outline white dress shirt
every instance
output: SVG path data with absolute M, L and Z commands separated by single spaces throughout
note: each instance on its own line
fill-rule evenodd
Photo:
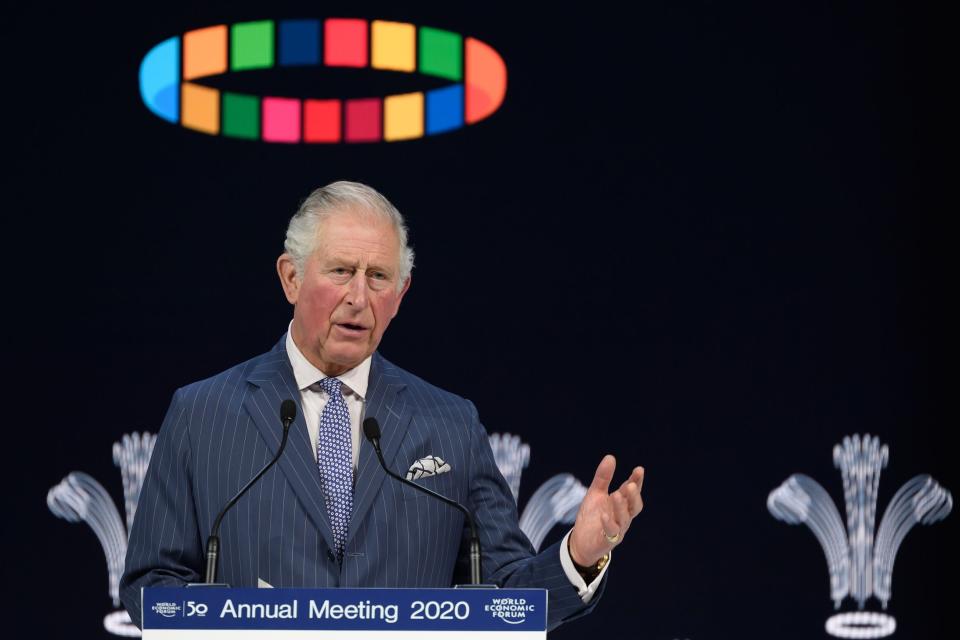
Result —
M 295 343 L 289 327 L 286 338 L 286 350 L 301 397 L 301 403 L 311 445 L 312 453 L 316 461 L 318 442 L 320 417 L 329 397 L 315 384 L 328 376 L 309 362 Z M 355 474 L 358 464 L 360 443 L 361 422 L 369 378 L 372 356 L 369 356 L 356 367 L 336 377 L 342 382 L 342 391 L 350 414 L 352 442 L 352 460 Z M 575 587 L 584 603 L 590 602 L 609 566 L 609 561 L 596 579 L 587 585 L 575 567 L 568 550 L 569 531 L 560 545 L 560 561 L 566 575 Z
M 317 451 L 320 419 L 329 397 L 316 384 L 328 376 L 309 362 L 299 349 L 292 339 L 292 332 L 288 330 L 286 340 L 286 348 L 301 398 L 301 403 L 311 445 L 313 457 L 317 459 Z M 358 465 L 360 442 L 360 427 L 369 377 L 372 356 L 369 356 L 356 367 L 336 377 L 342 382 L 341 390 L 350 415 L 351 427 L 352 464 L 355 471 Z

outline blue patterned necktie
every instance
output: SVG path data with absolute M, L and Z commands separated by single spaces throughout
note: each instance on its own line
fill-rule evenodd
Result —
M 328 516 L 329 516 L 338 558 L 342 558 L 353 506 L 352 437 L 350 415 L 341 390 L 342 383 L 339 379 L 329 377 L 322 380 L 317 384 L 329 395 L 320 419 L 317 449 L 317 458 Z

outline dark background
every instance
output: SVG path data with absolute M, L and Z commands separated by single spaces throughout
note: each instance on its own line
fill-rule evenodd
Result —
M 646 467 L 645 509 L 616 555 L 599 613 L 561 628 L 552 637 L 733 638 L 819 638 L 832 609 L 825 559 L 811 532 L 772 519 L 765 506 L 768 493 L 794 471 L 810 474 L 842 505 L 842 486 L 830 452 L 845 434 L 872 433 L 890 446 L 890 464 L 881 477 L 879 511 L 907 478 L 927 472 L 955 492 L 960 486 L 948 441 L 956 410 L 948 399 L 946 338 L 951 210 L 945 198 L 944 95 L 956 77 L 947 67 L 946 19 L 916 3 L 856 2 L 751 3 L 693 2 L 584 3 L 574 8 L 504 5 L 246 2 L 62 7 L 34 1 L 3 8 L 5 259 L 9 509 L 4 533 L 6 622 L 38 636 L 107 637 L 99 622 L 110 607 L 103 553 L 90 529 L 55 518 L 45 507 L 45 492 L 73 469 L 94 475 L 120 502 L 120 474 L 111 462 L 111 444 L 126 432 L 158 429 L 173 390 L 266 350 L 281 336 L 291 315 L 273 271 L 287 221 L 308 191 L 339 178 L 367 182 L 386 194 L 408 218 L 417 255 L 412 288 L 380 349 L 390 360 L 475 402 L 489 431 L 520 433 L 533 452 L 521 486 L 521 505 L 546 478 L 568 470 L 587 484 L 604 452 Z M 142 105 L 137 86 L 138 63 L 155 43 L 193 28 L 256 19 L 336 16 L 389 19 L 448 29 L 492 44 L 508 65 L 507 100 L 492 118 L 453 133 L 408 142 L 365 145 L 274 145 L 206 136 L 159 120 Z M 897 555 L 891 605 L 901 639 L 956 634 L 945 586 L 957 568 L 956 513 L 941 523 L 913 530 Z M 222 79 L 219 86 L 307 97 L 356 97 L 437 86 L 417 75 L 315 69 L 298 73 L 250 72 Z

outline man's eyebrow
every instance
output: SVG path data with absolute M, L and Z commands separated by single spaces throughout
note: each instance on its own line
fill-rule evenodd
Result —
M 349 258 L 342 256 L 332 255 L 322 261 L 323 266 L 336 265 L 342 265 L 349 266 L 353 268 L 359 268 L 359 261 L 355 259 Z M 396 269 L 386 266 L 376 262 L 371 262 L 367 264 L 366 271 L 378 271 L 393 275 Z
M 374 270 L 383 272 L 388 273 L 393 273 L 394 269 L 386 266 L 380 265 L 381 264 L 370 262 L 367 267 L 367 271 L 371 271 Z

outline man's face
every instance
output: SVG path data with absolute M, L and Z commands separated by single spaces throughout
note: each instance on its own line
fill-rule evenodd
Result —
M 396 314 L 401 300 L 409 285 L 409 279 L 398 292 L 400 246 L 393 227 L 389 222 L 375 216 L 345 211 L 335 213 L 320 224 L 318 231 L 320 239 L 314 252 L 306 261 L 302 274 L 297 274 L 291 258 L 285 253 L 278 260 L 277 267 L 288 301 L 295 305 L 292 334 L 295 343 L 310 362 L 329 376 L 338 375 L 356 366 L 376 349 L 389 323 Z

